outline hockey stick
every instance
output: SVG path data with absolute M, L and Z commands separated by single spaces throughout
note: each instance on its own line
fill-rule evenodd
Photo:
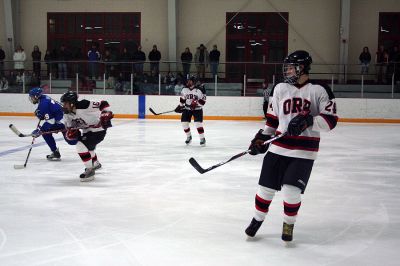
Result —
M 9 127 L 17 136 L 21 137 L 38 137 L 44 135 L 56 133 L 63 132 L 67 131 L 67 129 L 61 129 L 49 131 L 40 131 L 37 135 L 33 136 L 33 134 L 32 133 L 28 134 L 21 133 L 16 127 L 15 125 L 11 124 L 10 123 Z M 100 124 L 96 124 L 98 125 L 92 125 L 87 127 L 77 128 L 70 128 L 73 130 L 85 129 L 90 128 L 95 128 L 100 127 Z
M 14 169 L 22 169 L 26 168 L 27 163 L 31 153 L 31 151 L 33 147 L 35 139 L 35 137 L 33 137 L 32 140 L 29 151 L 28 152 L 25 162 L 23 165 L 14 165 Z M 39 121 L 36 128 L 38 129 L 40 125 L 41 121 L 40 119 Z
M 160 112 L 162 113 L 157 113 L 151 108 L 149 108 L 149 111 L 155 115 L 161 115 L 162 114 L 175 112 L 175 109 L 170 111 Z
M 33 137 L 33 135 L 32 133 L 28 134 L 24 134 L 19 131 L 15 126 L 16 125 L 10 124 L 9 127 L 17 136 L 22 137 Z M 57 133 L 66 131 L 66 129 L 61 129 L 59 130 L 48 131 L 42 132 L 42 130 L 38 136 L 37 134 L 37 137 L 48 134 Z
M 249 149 L 233 156 L 228 160 L 217 164 L 205 169 L 200 166 L 199 164 L 193 157 L 189 159 L 189 163 L 201 174 L 203 174 L 214 169 L 227 163 L 243 156 L 250 152 L 251 150 Z M 263 145 L 267 145 L 276 140 L 286 135 L 287 133 L 285 132 L 270 139 L 266 141 L 265 141 Z

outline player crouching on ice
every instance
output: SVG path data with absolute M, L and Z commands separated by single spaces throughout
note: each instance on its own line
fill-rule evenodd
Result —
M 56 134 L 61 131 L 65 139 L 70 145 L 74 145 L 78 142 L 75 140 L 67 140 L 65 132 L 65 126 L 62 121 L 63 117 L 63 111 L 61 105 L 57 102 L 48 96 L 43 94 L 42 88 L 38 87 L 34 87 L 29 92 L 29 99 L 34 105 L 38 104 L 38 106 L 34 113 L 39 120 L 44 120 L 45 122 L 35 130 L 31 133 L 33 137 L 37 137 L 42 136 L 49 147 L 52 153 L 46 156 L 47 159 L 51 161 L 57 161 L 61 160 L 61 156 L 52 133 L 45 133 L 51 131 L 57 131 L 53 134 Z
M 283 226 L 281 238 L 285 241 L 293 241 L 293 229 L 301 203 L 301 195 L 305 191 L 319 148 L 320 132 L 326 132 L 335 128 L 338 119 L 334 94 L 328 86 L 316 83 L 309 79 L 309 73 L 312 59 L 308 52 L 299 50 L 288 55 L 284 60 L 283 68 L 284 82 L 277 84 L 271 92 L 272 98 L 268 108 L 265 128 L 260 130 L 251 142 L 249 154 L 255 155 L 267 152 L 264 158 L 258 185 L 258 190 L 255 197 L 255 214 L 250 224 L 245 231 L 248 236 L 254 237 L 264 220 L 268 212 L 276 191 L 282 190 L 283 206 Z M 284 132 L 288 134 L 272 142 L 269 148 L 262 144 L 273 136 Z
M 203 109 L 202 109 L 206 102 L 206 91 L 204 87 L 200 83 L 196 84 L 196 78 L 192 75 L 187 82 L 187 86 L 182 89 L 180 99 L 180 104 L 175 108 L 175 112 L 182 113 L 181 117 L 181 121 L 183 129 L 186 134 L 187 138 L 185 142 L 188 145 L 192 142 L 192 137 L 189 125 L 192 115 L 194 118 L 194 122 L 198 132 L 200 139 L 200 145 L 205 147 L 206 143 L 204 135 L 203 120 Z
M 76 149 L 85 166 L 85 171 L 80 176 L 81 183 L 94 180 L 95 170 L 100 169 L 102 166 L 98 160 L 95 152 L 97 144 L 103 141 L 106 134 L 107 128 L 111 127 L 111 120 L 113 117 L 113 113 L 108 109 L 109 105 L 107 101 L 90 101 L 85 99 L 78 101 L 78 96 L 76 92 L 72 91 L 68 91 L 61 96 L 61 101 L 63 105 L 64 116 L 65 124 L 67 128 L 66 137 L 70 140 L 77 140 Z

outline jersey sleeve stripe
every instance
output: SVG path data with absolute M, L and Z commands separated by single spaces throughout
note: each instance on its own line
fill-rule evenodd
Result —
M 267 116 L 266 125 L 268 126 L 276 129 L 277 127 L 278 129 L 279 121 L 277 117 L 267 113 L 266 118 Z
M 321 113 L 320 116 L 326 121 L 329 126 L 329 127 L 331 130 L 336 127 L 338 119 L 338 117 L 336 116 L 324 114 Z

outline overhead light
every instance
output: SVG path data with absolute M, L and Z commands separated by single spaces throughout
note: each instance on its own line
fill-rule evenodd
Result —
M 236 46 L 237 49 L 245 49 L 245 46 L 238 46 L 240 45 Z

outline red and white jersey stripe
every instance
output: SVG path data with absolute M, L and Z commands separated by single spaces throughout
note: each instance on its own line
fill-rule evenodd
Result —
M 335 98 L 332 92 L 328 86 L 317 84 L 309 81 L 301 87 L 285 83 L 280 83 L 276 85 L 272 92 L 272 96 L 267 113 L 267 118 L 265 128 L 263 134 L 270 135 L 286 132 L 289 122 L 302 111 L 308 110 L 314 118 L 312 126 L 308 128 L 299 136 L 286 136 L 273 142 L 268 151 L 284 156 L 308 159 L 316 159 L 319 148 L 320 136 L 320 131 L 330 131 L 336 126 L 338 118 L 336 108 Z

